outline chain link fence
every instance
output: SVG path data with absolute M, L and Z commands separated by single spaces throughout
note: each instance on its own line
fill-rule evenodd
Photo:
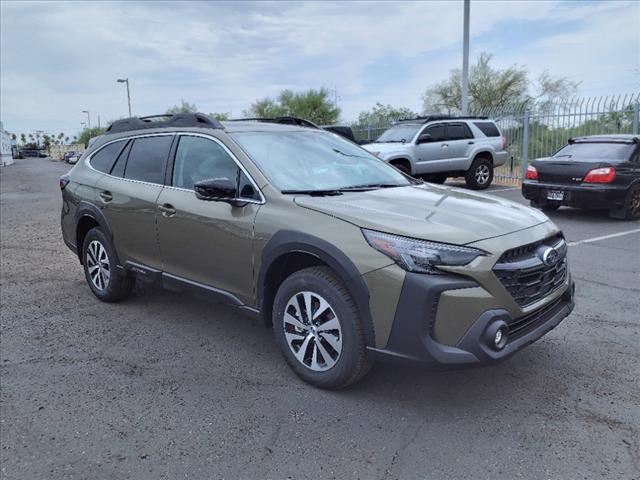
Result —
M 473 115 L 484 116 L 495 120 L 508 144 L 509 157 L 506 164 L 495 170 L 495 181 L 500 183 L 519 184 L 530 160 L 552 155 L 574 137 L 601 134 L 639 134 L 640 93 L 602 97 L 570 98 L 554 104 L 548 104 L 541 107 L 525 104 L 504 108 L 496 108 L 474 111 Z M 351 124 L 357 141 L 373 141 L 396 121 L 401 119 L 395 119 L 379 124 L 373 125 Z

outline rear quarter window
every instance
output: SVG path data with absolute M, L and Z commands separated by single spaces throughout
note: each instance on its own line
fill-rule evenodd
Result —
M 101 172 L 106 173 L 110 172 L 116 159 L 126 144 L 126 139 L 121 141 L 117 141 L 102 148 L 92 155 L 89 162 L 92 168 Z M 66 155 L 70 155 L 70 153 Z
M 472 123 L 487 137 L 501 137 L 500 133 L 496 125 L 492 122 L 476 122 Z
M 145 137 L 135 139 L 131 147 L 125 169 L 124 174 L 124 178 L 159 184 L 164 184 L 164 171 L 169 152 L 173 139 L 173 135 L 165 135 L 163 136 Z

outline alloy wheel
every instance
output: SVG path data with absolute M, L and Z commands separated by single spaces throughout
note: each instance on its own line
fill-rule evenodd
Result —
M 314 371 L 326 371 L 333 367 L 340 357 L 342 349 L 342 333 L 340 321 L 332 307 L 325 298 L 315 292 L 303 291 L 292 296 L 286 305 L 283 320 L 284 333 L 287 344 L 297 360 L 306 367 Z
M 480 185 L 483 185 L 487 183 L 489 179 L 490 175 L 490 171 L 488 166 L 484 165 L 479 165 L 476 170 L 475 173 L 476 182 Z
M 107 288 L 111 274 L 109 259 L 105 248 L 99 241 L 94 240 L 89 243 L 86 254 L 87 269 L 89 273 L 89 276 L 95 288 L 101 291 Z

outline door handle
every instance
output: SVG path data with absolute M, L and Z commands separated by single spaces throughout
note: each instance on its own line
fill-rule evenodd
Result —
M 442 148 L 448 148 L 448 144 L 444 143 L 442 144 Z
M 473 145 L 475 143 L 473 141 L 469 141 L 468 143 L 469 145 Z
M 104 203 L 108 203 L 108 202 L 112 201 L 113 197 L 110 191 L 103 191 L 98 194 Z
M 166 204 L 158 205 L 158 210 L 161 212 L 163 216 L 167 217 L 171 217 L 175 215 L 176 214 L 176 210 L 171 204 L 165 203 Z

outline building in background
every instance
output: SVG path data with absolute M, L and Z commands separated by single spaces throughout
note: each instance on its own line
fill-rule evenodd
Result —
M 12 142 L 11 135 L 6 130 L 5 132 L 2 122 L 0 122 L 0 166 L 12 165 L 13 161 Z

